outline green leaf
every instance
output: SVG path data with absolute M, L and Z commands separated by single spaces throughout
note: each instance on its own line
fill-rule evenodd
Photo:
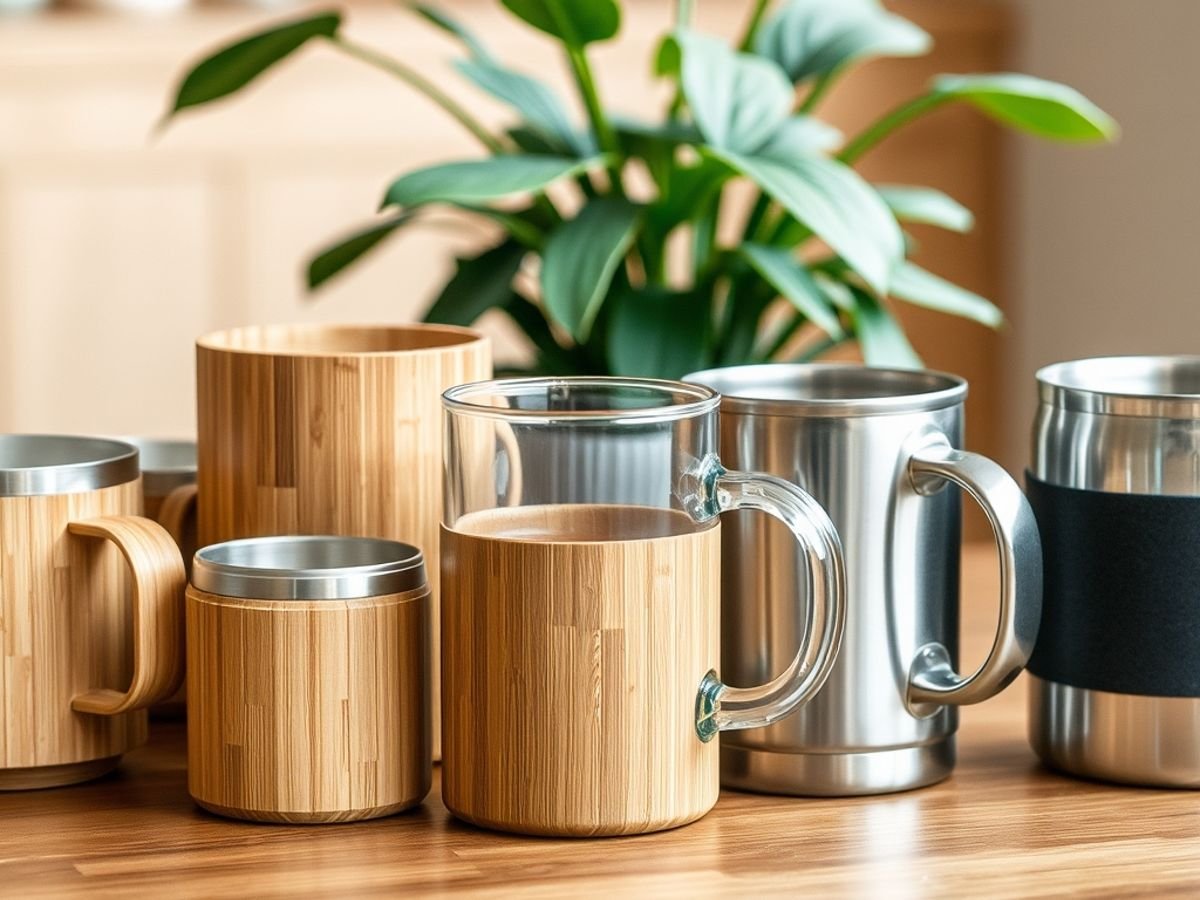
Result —
M 454 66 L 478 87 L 515 109 L 532 129 L 545 138 L 549 145 L 561 152 L 573 153 L 580 156 L 589 156 L 597 151 L 590 134 L 576 130 L 555 93 L 546 85 L 524 74 L 492 62 L 475 60 L 459 60 Z
M 582 160 L 574 158 L 512 154 L 481 159 L 436 165 L 400 176 L 388 189 L 382 205 L 414 206 L 431 202 L 472 204 L 524 193 L 539 191 L 555 181 L 576 175 L 604 163 L 602 156 Z
M 739 246 L 739 252 L 759 274 L 768 283 L 811 321 L 832 337 L 839 338 L 845 334 L 836 315 L 829 306 L 829 302 L 805 267 L 795 259 L 788 249 L 749 243 Z
M 564 222 L 550 235 L 543 253 L 541 279 L 543 304 L 551 317 L 581 343 L 585 341 L 618 267 L 633 241 L 640 218 L 640 209 L 624 199 L 599 198 L 590 201 L 575 218 Z
M 307 282 L 310 290 L 315 289 L 366 254 L 400 227 L 413 219 L 413 213 L 405 212 L 372 224 L 348 235 L 322 250 L 312 258 L 307 269 Z
M 432 24 L 456 38 L 461 42 L 472 56 L 481 61 L 491 61 L 493 57 L 483 44 L 479 41 L 469 29 L 441 9 L 422 3 L 415 3 L 410 5 L 411 10 Z
M 707 210 L 709 204 L 730 176 L 729 166 L 713 158 L 703 157 L 695 165 L 673 165 L 668 173 L 665 187 L 659 199 L 646 208 L 646 220 L 649 228 L 656 234 L 664 237 L 673 229 L 684 222 L 694 220 Z
M 536 210 L 532 207 L 516 211 L 504 210 L 477 204 L 457 203 L 456 208 L 488 218 L 500 225 L 515 239 L 530 249 L 540 250 L 544 242 L 544 235 L 539 226 L 535 224 Z
M 783 162 L 756 156 L 747 156 L 716 150 L 707 151 L 750 179 L 825 242 L 853 268 L 879 293 L 886 293 L 892 269 L 903 258 L 904 248 L 902 235 L 894 217 L 875 191 L 850 168 L 838 162 L 817 156 L 802 156 Z
M 931 225 L 962 233 L 970 231 L 974 224 L 974 217 L 970 210 L 951 197 L 936 189 L 910 186 L 876 184 L 875 188 L 899 221 Z
M 707 330 L 704 306 L 696 304 L 695 297 L 658 288 L 620 291 L 611 299 L 613 309 L 607 333 L 607 359 L 614 375 L 677 379 L 708 364 L 706 348 Z
M 1088 142 L 1112 140 L 1117 136 L 1119 130 L 1115 120 L 1077 91 L 1065 85 L 1021 74 L 1000 73 L 975 75 L 942 75 L 933 81 L 932 92 L 934 96 L 968 102 L 996 120 L 1039 136 L 1065 141 Z
M 843 136 L 839 130 L 813 117 L 800 115 L 787 119 L 757 153 L 761 155 L 783 161 L 802 155 L 814 155 L 830 151 L 840 146 L 843 141 Z
M 526 252 L 526 248 L 516 241 L 508 239 L 476 256 L 457 259 L 455 273 L 426 313 L 423 320 L 442 324 L 469 325 L 490 308 L 505 306 L 513 293 L 511 283 Z
M 904 262 L 894 272 L 890 291 L 892 296 L 923 307 L 970 319 L 992 328 L 1000 327 L 1004 320 L 1003 313 L 988 300 L 939 277 L 909 262 Z
M 323 12 L 279 25 L 224 47 L 196 64 L 182 79 L 168 117 L 185 108 L 210 102 L 236 92 L 314 37 L 334 37 L 340 25 L 340 14 L 336 12 Z
M 890 366 L 906 368 L 923 368 L 923 363 L 909 342 L 901 326 L 891 313 L 867 292 L 851 288 L 854 299 L 854 316 L 856 331 L 866 363 L 873 366 Z
M 674 35 L 682 53 L 681 84 L 696 124 L 708 144 L 719 149 L 745 153 L 754 152 L 771 138 L 788 117 L 794 100 L 794 91 L 783 71 L 772 62 L 750 54 L 736 52 L 721 40 L 681 28 Z
M 618 33 L 620 25 L 620 10 L 615 0 L 502 0 L 502 4 L 514 14 L 534 27 L 561 40 L 569 46 L 579 48 L 589 43 L 608 40 Z
M 874 0 L 791 0 L 758 34 L 755 44 L 755 52 L 776 62 L 794 82 L 829 73 L 852 63 L 876 56 L 913 56 L 925 54 L 933 43 L 927 33 L 909 21 L 886 11 Z
M 537 349 L 537 368 L 541 374 L 556 375 L 587 374 L 574 354 L 560 345 L 554 335 L 551 327 L 541 309 L 528 299 L 514 293 L 503 309 Z

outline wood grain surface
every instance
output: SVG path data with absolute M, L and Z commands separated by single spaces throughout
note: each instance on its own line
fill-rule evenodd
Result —
M 447 326 L 379 326 L 287 325 L 241 328 L 209 335 L 197 341 L 199 497 L 199 546 L 232 539 L 267 535 L 322 534 L 386 538 L 413 544 L 425 553 L 433 597 L 434 747 L 438 748 L 438 530 L 442 513 L 442 392 L 451 386 L 492 376 L 490 342 L 472 330 Z
M 91 778 L 116 764 L 119 755 L 146 739 L 146 706 L 174 692 L 182 677 L 182 617 L 175 597 L 183 590 L 184 572 L 175 544 L 160 526 L 136 515 L 142 505 L 140 480 L 82 493 L 0 498 L 0 789 L 34 787 Z
M 349 821 L 391 814 L 419 803 L 429 790 L 432 765 L 429 662 L 430 593 L 427 586 L 414 591 L 353 600 L 268 601 L 222 597 L 190 587 L 187 592 L 189 709 L 189 791 L 199 804 L 221 814 L 258 821 L 308 823 Z
M 492 510 L 467 515 L 443 532 L 443 796 L 448 807 L 471 823 L 504 830 L 547 835 L 601 835 L 642 833 L 676 826 L 702 817 L 717 800 L 719 773 L 718 744 L 700 742 L 695 731 L 695 694 L 705 674 L 719 664 L 720 536 L 718 523 L 698 530 L 686 514 L 644 507 L 591 505 L 554 505 Z
M 598 840 L 527 838 L 475 829 L 449 817 L 436 786 L 424 803 L 408 813 L 364 823 L 323 826 L 261 826 L 220 819 L 197 809 L 187 796 L 183 729 L 165 725 L 146 747 L 130 753 L 116 773 L 90 784 L 34 793 L 0 795 L 0 891 L 23 897 L 304 897 L 360 895 L 560 897 L 564 896 L 761 897 L 1013 898 L 1070 894 L 1083 897 L 1194 896 L 1200 893 L 1200 798 L 1196 793 L 1121 787 L 1069 779 L 1041 768 L 1025 740 L 1025 686 L 1020 681 L 997 699 L 962 711 L 959 766 L 952 777 L 939 785 L 907 793 L 855 799 L 801 799 L 723 792 L 714 810 L 694 824 L 654 835 Z M 964 662 L 981 660 L 994 631 L 995 608 L 968 604 L 964 616 Z M 964 570 L 968 598 L 996 594 L 994 549 L 970 546 Z
M 157 521 L 171 536 L 179 548 L 186 573 L 190 579 L 192 559 L 197 549 L 197 487 L 194 483 L 181 485 L 165 495 L 156 495 L 146 492 L 144 496 L 145 515 Z M 176 718 L 182 719 L 186 712 L 186 682 L 176 692 L 166 700 L 153 706 L 150 711 L 151 717 Z M 181 617 L 183 615 L 185 583 L 179 591 L 178 602 Z

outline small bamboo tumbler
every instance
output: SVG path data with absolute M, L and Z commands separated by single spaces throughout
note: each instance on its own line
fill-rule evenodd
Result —
M 244 539 L 206 547 L 196 554 L 187 600 L 189 792 L 201 807 L 224 816 L 266 822 L 303 823 L 345 822 L 388 815 L 419 804 L 431 786 L 432 753 L 430 719 L 429 591 L 421 552 L 408 544 L 368 538 L 295 536 Z

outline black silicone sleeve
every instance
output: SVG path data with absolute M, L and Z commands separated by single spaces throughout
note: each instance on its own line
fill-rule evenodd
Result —
M 1044 599 L 1041 629 L 1027 669 L 1041 678 L 1082 688 L 1143 695 L 1200 697 L 1200 498 L 1115 493 L 1059 487 L 1045 483 L 1027 473 L 1027 494 L 1038 520 L 1044 555 Z

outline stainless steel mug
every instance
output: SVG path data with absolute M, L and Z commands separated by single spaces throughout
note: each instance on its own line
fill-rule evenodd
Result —
M 855 365 L 763 365 L 710 370 L 685 377 L 721 392 L 721 453 L 729 465 L 763 471 L 798 483 L 824 506 L 845 542 L 847 617 L 843 649 L 824 687 L 808 706 L 772 726 L 722 736 L 721 783 L 733 788 L 801 795 L 858 795 L 904 790 L 936 782 L 949 774 L 955 761 L 956 706 L 988 699 L 1015 679 L 1032 650 L 1040 615 L 1041 553 L 1034 516 L 1018 486 L 998 464 L 960 449 L 967 384 L 958 377 L 926 371 L 867 368 Z M 733 513 L 723 530 L 722 667 L 734 684 L 751 683 L 787 666 L 790 650 L 809 625 L 797 612 L 808 607 L 797 599 L 805 590 L 803 561 L 764 518 Z M 955 484 L 981 504 L 994 530 L 1002 570 L 998 633 L 985 662 L 970 676 L 957 674 L 960 501 Z
M 1200 567 L 1200 357 L 1119 357 L 1063 362 L 1038 371 L 1040 404 L 1033 433 L 1033 462 L 1028 485 L 1047 545 L 1046 609 L 1031 666 L 1029 741 L 1047 765 L 1083 776 L 1140 784 L 1200 788 L 1200 609 L 1196 596 Z
M 117 439 L 132 445 L 138 449 L 143 485 L 145 515 L 161 524 L 175 539 L 180 548 L 189 573 L 192 557 L 196 549 L 196 510 L 197 444 L 190 440 L 150 438 L 125 436 Z

